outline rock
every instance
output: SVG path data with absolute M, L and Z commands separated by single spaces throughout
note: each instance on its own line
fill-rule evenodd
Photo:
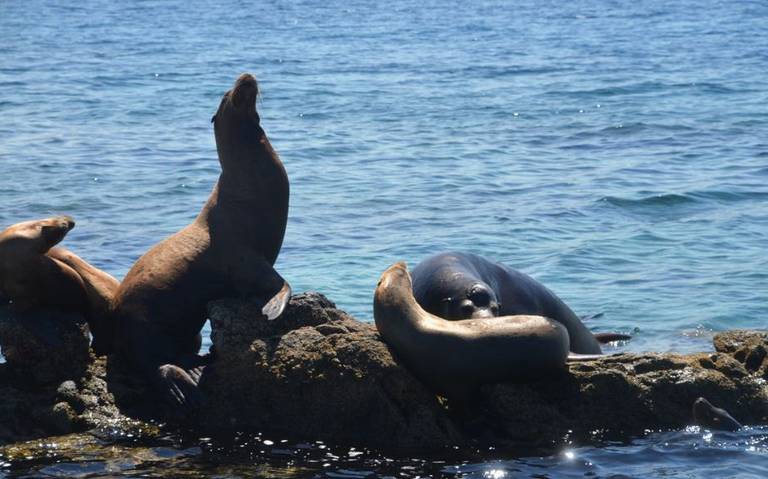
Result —
M 316 292 L 295 296 L 282 316 L 273 322 L 264 319 L 255 305 L 231 300 L 213 302 L 209 311 L 213 329 L 214 363 L 204 373 L 201 385 L 208 399 L 204 414 L 199 416 L 206 428 L 236 430 L 265 431 L 283 436 L 361 443 L 374 446 L 431 447 L 454 443 L 461 438 L 435 396 L 427 391 L 411 374 L 396 363 L 372 325 L 356 321 Z
M 623 354 L 570 364 L 561 375 L 523 384 L 507 383 L 485 385 L 464 403 L 438 398 L 401 366 L 371 324 L 358 322 L 317 292 L 294 296 L 284 314 L 274 322 L 263 319 L 257 305 L 237 300 L 214 301 L 209 306 L 214 347 L 213 362 L 203 373 L 201 387 L 206 398 L 203 410 L 191 415 L 190 425 L 204 432 L 260 432 L 273 437 L 405 450 L 416 448 L 434 449 L 452 445 L 539 446 L 558 444 L 565 438 L 626 438 L 653 429 L 677 428 L 691 423 L 691 407 L 701 395 L 745 424 L 768 424 L 768 333 L 732 330 L 715 336 L 715 352 L 691 354 Z M 136 407 L 161 403 L 113 359 L 96 358 L 88 353 L 86 332 L 75 318 L 65 315 L 19 317 L 0 309 L 0 343 L 9 360 L 0 369 L 0 444 L 73 431 L 97 430 L 109 436 L 134 431 L 157 433 L 157 429 L 136 418 L 146 417 Z
M 378 447 L 438 447 L 482 442 L 497 445 L 546 445 L 562 441 L 564 437 L 623 438 L 652 429 L 678 428 L 691 423 L 691 407 L 700 395 L 721 406 L 742 422 L 750 424 L 768 423 L 768 391 L 765 379 L 768 334 L 753 332 L 725 332 L 714 339 L 718 352 L 687 355 L 665 354 L 620 354 L 595 360 L 572 363 L 563 375 L 522 384 L 509 383 L 485 385 L 470 399 L 459 404 L 437 398 L 396 361 L 371 324 L 358 322 L 316 292 L 294 296 L 282 317 L 270 322 L 260 316 L 257 306 L 236 300 L 215 301 L 209 306 L 215 355 L 214 363 L 204 372 L 202 386 L 207 398 L 205 414 L 199 415 L 203 428 L 261 432 L 287 438 L 318 439 Z
M 759 332 L 740 330 L 735 330 L 717 334 L 714 339 L 714 344 L 716 351 L 731 355 L 737 360 L 743 364 L 747 370 L 765 379 L 768 379 L 768 332 Z
M 46 385 L 54 382 L 58 383 L 63 380 L 82 376 L 91 361 L 87 323 L 81 315 L 46 312 L 28 312 L 22 313 L 14 312 L 9 306 L 2 306 L 0 310 L 0 349 L 7 362 L 7 374 L 15 376 L 18 381 L 32 386 Z

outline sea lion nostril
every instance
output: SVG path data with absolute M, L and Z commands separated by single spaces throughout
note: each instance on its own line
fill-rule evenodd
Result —
M 474 286 L 468 295 L 469 299 L 476 305 L 480 307 L 488 306 L 491 302 L 490 292 L 484 288 L 480 286 Z

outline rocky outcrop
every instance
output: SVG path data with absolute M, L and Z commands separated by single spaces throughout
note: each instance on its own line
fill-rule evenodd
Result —
M 206 428 L 262 431 L 294 438 L 317 439 L 386 447 L 430 447 L 461 442 L 462 438 L 436 397 L 427 390 L 406 370 L 398 365 L 372 325 L 355 320 L 319 294 L 304 294 L 294 297 L 283 315 L 275 321 L 267 321 L 262 318 L 256 305 L 235 301 L 213 302 L 209 309 L 213 333 L 214 364 L 204 372 L 202 384 L 208 403 L 203 420 Z
M 768 333 L 735 331 L 715 335 L 715 352 L 686 355 L 664 354 L 623 354 L 569 364 L 568 370 L 557 376 L 522 384 L 485 384 L 471 397 L 459 402 L 437 397 L 401 366 L 371 324 L 358 322 L 317 292 L 294 296 L 282 317 L 274 321 L 265 321 L 256 305 L 234 300 L 214 301 L 209 307 L 215 358 L 203 374 L 201 385 L 205 398 L 204 410 L 190 416 L 191 425 L 209 432 L 253 431 L 288 439 L 318 440 L 391 449 L 429 448 L 484 443 L 504 446 L 560 443 L 564 437 L 607 438 L 632 436 L 650 429 L 678 428 L 691 422 L 691 405 L 701 395 L 745 424 L 768 424 Z M 143 388 L 116 365 L 83 352 L 88 340 L 80 319 L 58 315 L 32 320 L 0 312 L 0 345 L 8 361 L 0 366 L 0 443 L 100 427 L 131 429 L 147 425 L 127 418 L 137 416 L 133 406 L 152 403 Z
M 131 382 L 122 376 L 113 381 L 114 374 L 108 374 L 107 360 L 95 358 L 89 351 L 89 333 L 84 319 L 80 315 L 44 312 L 18 313 L 5 307 L 0 309 L 0 349 L 6 361 L 0 365 L 0 444 L 101 427 L 131 429 L 143 424 L 123 415 L 116 405 L 113 388 L 127 395 Z
M 546 445 L 567 437 L 625 437 L 653 429 L 678 428 L 691 423 L 691 406 L 702 395 L 746 424 L 768 423 L 768 391 L 766 381 L 768 334 L 738 331 L 719 334 L 715 337 L 716 352 L 687 355 L 663 354 L 621 354 L 596 360 L 571 363 L 564 374 L 523 384 L 503 383 L 483 386 L 474 396 L 459 403 L 436 397 L 397 362 L 372 325 L 356 321 L 319 294 L 305 294 L 295 297 L 282 317 L 272 322 L 261 319 L 256 306 L 232 300 L 214 302 L 209 306 L 216 357 L 213 367 L 205 372 L 203 384 L 208 401 L 203 425 L 216 428 L 263 431 L 290 437 L 349 442 L 371 446 L 432 447 L 480 442 L 514 445 L 521 443 Z

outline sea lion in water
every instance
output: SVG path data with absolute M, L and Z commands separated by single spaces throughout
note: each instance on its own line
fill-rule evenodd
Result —
M 449 321 L 425 311 L 414 298 L 411 277 L 403 261 L 391 266 L 383 273 L 375 291 L 373 308 L 376 327 L 383 339 L 405 363 L 412 372 L 436 392 L 449 397 L 463 398 L 480 384 L 537 377 L 564 370 L 569 350 L 569 334 L 562 323 L 540 316 L 524 315 L 493 317 Z
M 517 315 L 521 314 L 543 316 L 561 323 L 568 330 L 570 349 L 573 359 L 580 355 L 596 355 L 601 353 L 600 343 L 631 338 L 625 335 L 609 333 L 593 335 L 571 309 L 549 289 L 529 276 L 499 263 L 492 262 L 480 256 L 467 253 L 449 252 L 435 255 L 424 260 L 412 270 L 413 292 L 417 302 L 427 311 L 448 320 Z
M 266 302 L 261 312 L 271 320 L 281 314 L 290 297 L 291 290 L 288 283 L 272 268 L 282 245 L 288 214 L 289 184 L 285 170 L 261 126 L 255 104 L 258 93 L 257 82 L 251 74 L 243 74 L 236 81 L 234 87 L 225 93 L 213 118 L 216 143 L 222 172 L 208 200 L 195 220 L 185 228 L 154 246 L 135 263 L 122 282 L 115 301 L 115 315 L 120 334 L 115 346 L 118 353 L 148 378 L 154 379 L 172 400 L 180 404 L 195 402 L 199 399 L 197 388 L 201 358 L 197 356 L 200 346 L 200 332 L 207 317 L 206 305 L 210 300 L 231 296 L 240 296 Z
M 14 224 L 0 233 L 0 296 L 12 302 L 14 308 L 20 311 L 42 309 L 66 312 L 76 312 L 82 314 L 88 322 L 93 339 L 92 347 L 97 354 L 106 354 L 105 345 L 109 343 L 106 337 L 112 329 L 108 325 L 110 308 L 119 283 L 114 277 L 94 267 L 67 249 L 56 246 L 76 224 L 68 215 Z
M 714 430 L 736 431 L 743 426 L 725 410 L 721 408 L 717 408 L 704 398 L 700 396 L 694 403 L 692 407 L 692 413 L 695 423 L 706 428 Z

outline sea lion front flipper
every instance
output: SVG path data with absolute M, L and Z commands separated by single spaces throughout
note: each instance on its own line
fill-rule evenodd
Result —
M 270 320 L 276 319 L 284 310 L 291 296 L 291 288 L 287 281 L 282 277 L 266 259 L 260 256 L 253 256 L 243 261 L 232 274 L 232 280 L 240 295 L 262 306 L 262 314 Z
M 186 408 L 193 409 L 199 406 L 202 402 L 202 395 L 198 387 L 200 376 L 200 372 L 194 371 L 193 375 L 176 365 L 172 364 L 166 364 L 159 367 L 157 371 L 157 378 L 159 383 L 159 387 L 166 398 L 171 405 Z
M 605 332 L 603 333 L 594 333 L 593 335 L 599 343 L 604 344 L 616 341 L 627 341 L 632 339 L 631 335 L 616 333 Z
M 287 281 L 283 280 L 283 285 L 279 291 L 270 299 L 262 309 L 262 314 L 270 320 L 274 320 L 282 314 L 290 299 L 292 293 L 292 289 Z

